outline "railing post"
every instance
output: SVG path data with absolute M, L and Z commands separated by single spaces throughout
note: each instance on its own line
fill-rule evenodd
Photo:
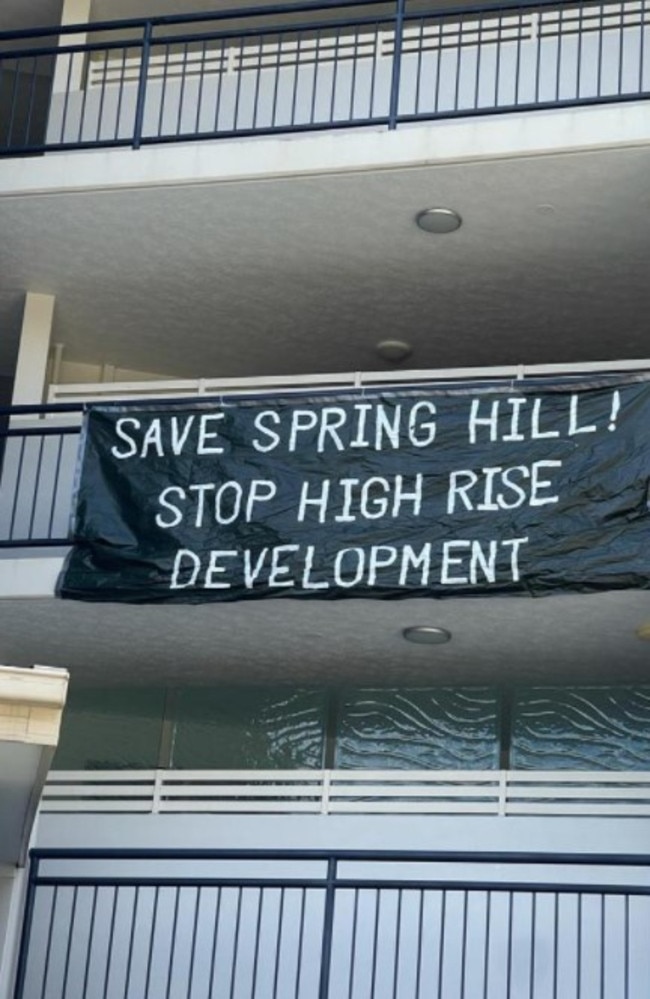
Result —
M 141 144 L 147 88 L 147 83 L 153 26 L 151 20 L 145 21 L 142 43 L 142 53 L 135 114 L 134 129 L 132 148 L 139 149 Z
M 396 0 L 394 43 L 389 114 L 389 130 L 395 130 L 397 123 L 399 104 L 402 51 L 403 30 L 406 0 Z
M 329 857 L 327 865 L 327 876 L 324 915 L 322 942 L 320 976 L 318 999 L 328 999 L 330 978 L 332 943 L 335 900 L 335 889 L 337 873 L 337 857 Z
M 18 959 L 16 969 L 14 999 L 24 999 L 24 988 L 27 969 L 27 962 L 33 918 L 35 901 L 36 883 L 39 865 L 39 858 L 35 857 L 30 860 L 28 882 L 25 899 L 24 912 Z

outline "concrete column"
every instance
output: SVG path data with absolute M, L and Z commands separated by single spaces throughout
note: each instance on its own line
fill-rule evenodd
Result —
M 28 292 L 26 295 L 12 400 L 12 405 L 37 405 L 43 402 L 46 387 L 47 371 L 55 296 Z
M 23 918 L 24 901 L 27 884 L 28 867 L 16 867 L 7 865 L 0 868 L 0 999 L 8 999 L 13 994 L 13 990 Z
M 84 65 L 84 56 L 81 52 L 72 56 L 67 54 L 58 58 L 54 75 L 53 94 L 62 93 L 69 89 L 72 91 L 81 89 Z M 90 19 L 91 5 L 91 0 L 64 0 L 61 21 L 61 25 L 70 25 L 88 23 Z M 61 36 L 60 45 L 73 45 L 86 43 L 88 33 L 82 32 Z M 72 66 L 70 69 L 70 59 L 72 59 Z

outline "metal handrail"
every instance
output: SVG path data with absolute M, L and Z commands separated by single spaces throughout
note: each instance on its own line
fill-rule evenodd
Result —
M 145 144 L 306 132 L 365 126 L 393 129 L 401 124 L 508 112 L 626 102 L 650 96 L 650 62 L 645 53 L 650 41 L 650 11 L 637 0 L 576 0 L 571 9 L 556 0 L 526 0 L 431 10 L 411 0 L 341 0 L 337 3 L 298 3 L 38 28 L 0 33 L 0 76 L 4 81 L 5 121 L 0 132 L 0 155 L 11 156 L 54 151 L 131 146 L 134 150 Z
M 0 31 L 0 42 L 36 37 L 97 33 L 137 28 L 144 30 L 145 25 L 158 26 L 204 23 L 217 23 L 223 21 L 253 18 L 270 18 L 286 14 L 328 12 L 343 9 L 356 9 L 362 7 L 383 7 L 394 9 L 394 0 L 339 0 L 324 3 L 314 2 L 286 3 L 269 6 L 233 7 L 220 11 L 210 11 L 187 14 L 159 15 L 151 17 L 89 22 Z M 460 20 L 468 16 L 493 13 L 514 14 L 520 9 L 561 9 L 564 0 L 521 0 L 521 2 L 488 2 L 425 12 L 428 19 L 444 21 Z M 581 0 L 583 8 L 607 6 L 600 0 Z M 356 19 L 349 19 L 350 24 L 356 24 Z M 419 17 L 424 12 L 418 11 Z

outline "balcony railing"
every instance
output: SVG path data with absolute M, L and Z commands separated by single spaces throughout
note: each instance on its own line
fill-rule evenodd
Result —
M 650 915 L 649 856 L 607 854 L 285 850 L 143 849 L 90 849 L 42 849 L 33 851 L 14 999 L 206 999 L 496 999 L 586 999 L 633 999 L 647 995 L 650 976 L 647 940 Z
M 105 771 L 55 771 L 49 774 L 41 804 L 42 812 L 89 813 L 257 813 L 474 815 L 650 817 L 650 772 L 570 771 L 285 770 L 241 770 L 111 770 Z
M 452 10 L 434 10 L 421 0 L 346 0 L 331 5 L 305 4 L 246 8 L 213 13 L 77 25 L 0 34 L 0 155 L 14 155 L 93 147 L 126 146 L 363 126 L 388 127 L 418 121 L 634 100 L 650 95 L 650 68 L 647 51 L 650 28 L 650 6 L 643 0 L 487 4 Z

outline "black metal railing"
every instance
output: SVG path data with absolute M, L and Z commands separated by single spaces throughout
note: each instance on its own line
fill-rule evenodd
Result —
M 24 547 L 49 547 L 67 545 L 68 541 L 83 406 L 79 404 L 61 404 L 46 406 L 20 406 L 0 408 L 0 549 Z
M 296 4 L 0 33 L 0 155 L 21 155 L 56 150 L 114 146 L 304 131 L 368 125 L 395 128 L 399 123 L 526 110 L 634 100 L 650 95 L 650 69 L 646 55 L 650 30 L 650 9 L 644 0 L 620 0 L 604 4 L 588 0 L 488 4 L 451 10 L 430 9 L 423 0 L 343 0 L 335 4 Z
M 124 999 L 223 997 L 253 999 L 511 999 L 543 997 L 625 999 L 646 995 L 650 976 L 647 929 L 650 924 L 650 857 L 634 855 L 276 851 L 46 849 L 33 851 L 14 999 L 95 999 L 120 996 Z

